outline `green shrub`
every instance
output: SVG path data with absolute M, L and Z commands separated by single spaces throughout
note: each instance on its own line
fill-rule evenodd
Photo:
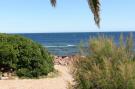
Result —
M 53 66 L 53 57 L 49 54 L 47 50 L 39 44 L 31 40 L 24 37 L 18 35 L 0 34 L 0 68 L 4 70 L 0 70 L 2 71 L 8 71 L 12 69 L 15 73 L 16 72 L 19 77 L 38 77 L 43 75 L 47 75 L 49 72 L 53 71 L 54 67 Z
M 110 39 L 103 37 L 98 37 L 100 38 L 95 38 L 91 39 L 89 44 L 90 44 L 89 48 L 90 52 L 86 57 L 81 57 L 79 56 L 74 58 L 75 62 L 73 64 L 73 76 L 75 80 L 75 85 L 73 85 L 73 89 L 135 89 L 135 68 L 134 55 L 132 50 L 131 52 L 132 46 L 132 44 L 131 37 L 127 38 L 127 43 L 125 45 L 121 36 L 120 41 L 120 45 L 115 45 L 112 39 Z

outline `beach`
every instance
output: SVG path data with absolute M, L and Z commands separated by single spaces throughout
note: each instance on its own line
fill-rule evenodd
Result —
M 58 65 L 53 66 L 56 67 L 54 68 L 60 72 L 60 75 L 56 77 L 52 78 L 36 79 L 24 79 L 8 80 L 0 80 L 0 89 L 65 89 L 67 88 L 67 84 L 70 83 L 72 83 L 73 79 L 69 71 L 69 70 L 68 66 Z

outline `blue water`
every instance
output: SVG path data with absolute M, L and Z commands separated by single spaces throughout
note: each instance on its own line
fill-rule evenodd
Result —
M 103 35 L 109 37 L 113 37 L 114 39 L 114 41 L 117 45 L 118 43 L 120 34 L 122 33 L 120 32 L 109 32 L 97 33 L 93 32 L 95 33 L 28 33 L 20 34 L 31 39 L 41 44 L 49 50 L 49 52 L 55 55 L 65 56 L 66 55 L 76 55 L 74 54 L 79 53 L 79 46 L 80 42 L 84 44 L 85 48 L 86 47 L 88 46 L 88 42 L 91 37 L 96 37 L 100 35 Z M 126 38 L 131 32 L 122 32 L 123 34 L 124 40 L 126 40 Z M 133 39 L 134 37 L 135 38 L 135 32 L 132 32 L 133 35 Z M 135 39 L 132 40 L 134 40 L 135 42 Z

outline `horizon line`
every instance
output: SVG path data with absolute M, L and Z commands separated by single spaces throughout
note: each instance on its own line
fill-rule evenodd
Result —
M 132 31 L 93 31 L 87 32 L 89 31 L 81 32 L 82 31 L 78 32 L 0 32 L 0 33 L 13 34 L 25 34 L 34 33 L 32 34 L 37 33 L 98 33 L 102 32 L 100 33 L 105 32 L 135 32 L 135 31 L 131 30 Z

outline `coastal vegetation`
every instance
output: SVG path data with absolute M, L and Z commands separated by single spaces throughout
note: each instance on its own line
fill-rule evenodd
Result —
M 123 37 L 121 34 L 119 44 L 116 45 L 113 40 L 113 38 L 102 37 L 92 38 L 89 43 L 89 51 L 86 57 L 78 56 L 77 55 L 74 59 L 72 67 L 72 72 L 75 83 L 72 87 L 70 85 L 70 89 L 135 89 L 135 55 L 133 49 L 133 44 L 132 35 L 128 36 L 126 41 L 124 41 Z
M 10 72 L 15 74 L 20 77 L 37 78 L 40 76 L 45 75 L 46 75 L 54 70 L 53 58 L 46 49 L 39 44 L 29 39 L 18 35 L 4 34 L 1 33 L 0 36 L 0 70 L 2 73 L 6 72 Z
M 129 35 L 125 41 L 122 34 L 119 39 L 119 43 L 117 45 L 114 41 L 112 36 L 112 38 L 104 37 L 106 36 L 101 36 L 90 38 L 89 45 L 88 49 L 84 48 L 82 49 L 82 53 L 86 53 L 85 56 L 80 56 L 82 55 L 71 57 L 73 58 L 65 57 L 63 59 L 59 59 L 61 57 L 56 57 L 55 61 L 53 58 L 46 49 L 39 44 L 27 38 L 23 37 L 19 35 L 7 34 L 0 34 L 0 72 L 4 73 L 5 72 L 9 72 L 15 74 L 20 77 L 35 78 L 39 78 L 41 76 L 46 75 L 51 72 L 54 71 L 54 62 L 59 62 L 63 60 L 63 61 L 67 59 L 71 61 L 73 61 L 71 65 L 72 70 L 71 71 L 74 81 L 73 85 L 69 83 L 69 89 L 135 89 L 135 53 L 133 47 L 134 46 L 132 37 L 133 38 L 132 34 Z M 49 75 L 53 76 L 56 74 L 51 74 Z

